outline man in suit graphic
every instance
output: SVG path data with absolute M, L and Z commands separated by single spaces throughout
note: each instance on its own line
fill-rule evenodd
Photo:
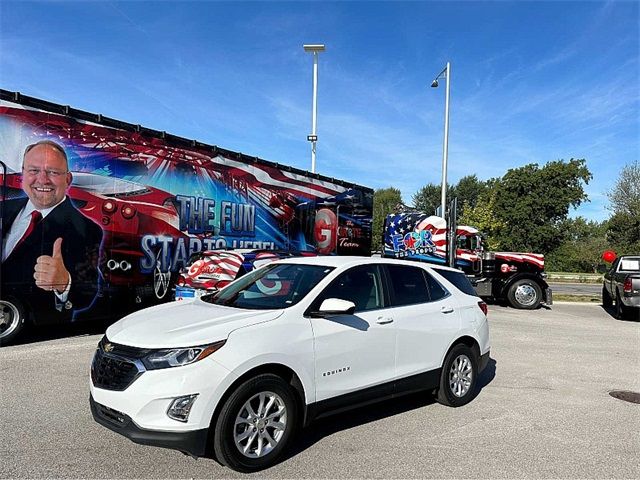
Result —
M 91 307 L 98 293 L 101 276 L 99 268 L 102 237 L 102 229 L 74 207 L 66 192 L 72 181 L 72 175 L 68 167 L 68 159 L 63 148 L 55 142 L 44 140 L 27 147 L 23 156 L 22 175 L 22 188 L 28 198 L 5 201 L 4 210 L 3 255 L 1 268 L 2 296 L 18 298 L 30 313 L 35 324 L 56 323 L 74 318 L 76 314 Z

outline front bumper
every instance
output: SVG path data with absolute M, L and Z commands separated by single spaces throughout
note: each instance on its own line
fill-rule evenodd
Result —
M 159 431 L 144 429 L 137 426 L 130 417 L 125 414 L 96 403 L 90 394 L 90 406 L 93 417 L 96 422 L 136 443 L 144 445 L 174 449 L 196 457 L 205 457 L 208 433 L 208 428 L 190 431 L 178 432 Z
M 553 304 L 553 300 L 552 289 L 549 287 L 544 290 L 544 302 L 547 306 L 551 306 Z

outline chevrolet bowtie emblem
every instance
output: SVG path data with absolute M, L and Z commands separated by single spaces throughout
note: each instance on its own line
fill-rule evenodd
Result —
M 107 343 L 106 345 L 105 343 L 104 350 L 106 352 L 111 352 L 114 348 L 113 344 L 109 343 Z

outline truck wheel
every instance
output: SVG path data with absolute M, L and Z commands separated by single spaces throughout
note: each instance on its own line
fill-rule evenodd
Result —
M 510 304 L 513 308 L 531 310 L 535 309 L 540 305 L 542 298 L 542 289 L 535 280 L 529 279 L 521 279 L 512 284 L 508 291 L 507 297 Z
M 25 311 L 19 302 L 13 298 L 11 297 L 4 300 L 0 300 L 0 347 L 11 343 L 21 334 L 25 327 Z
M 623 303 L 622 302 L 619 292 L 616 293 L 615 310 L 615 315 L 617 319 L 626 319 L 627 315 L 627 309 Z
M 247 381 L 238 387 L 226 400 L 216 421 L 214 433 L 214 453 L 220 463 L 240 472 L 252 472 L 264 469 L 275 464 L 292 439 L 297 429 L 298 421 L 297 403 L 291 386 L 278 376 L 271 374 L 261 374 Z
M 463 344 L 458 344 L 451 349 L 444 362 L 442 370 L 439 388 L 437 394 L 437 401 L 445 406 L 458 407 L 466 404 L 473 398 L 478 374 L 477 360 L 470 348 Z
M 613 301 L 611 296 L 604 285 L 603 284 L 602 291 L 602 299 L 603 307 L 608 308 L 609 308 L 613 305 Z

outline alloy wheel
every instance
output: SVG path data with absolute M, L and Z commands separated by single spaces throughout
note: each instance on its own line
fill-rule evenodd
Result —
M 248 458 L 261 458 L 268 454 L 276 447 L 283 436 L 287 427 L 287 409 L 285 403 L 281 397 L 275 393 L 266 391 L 253 396 L 243 404 L 235 420 L 234 429 L 234 442 L 239 451 Z
M 458 398 L 464 397 L 468 393 L 473 381 L 473 370 L 471 360 L 466 355 L 462 354 L 453 360 L 449 374 L 449 384 L 451 392 Z

